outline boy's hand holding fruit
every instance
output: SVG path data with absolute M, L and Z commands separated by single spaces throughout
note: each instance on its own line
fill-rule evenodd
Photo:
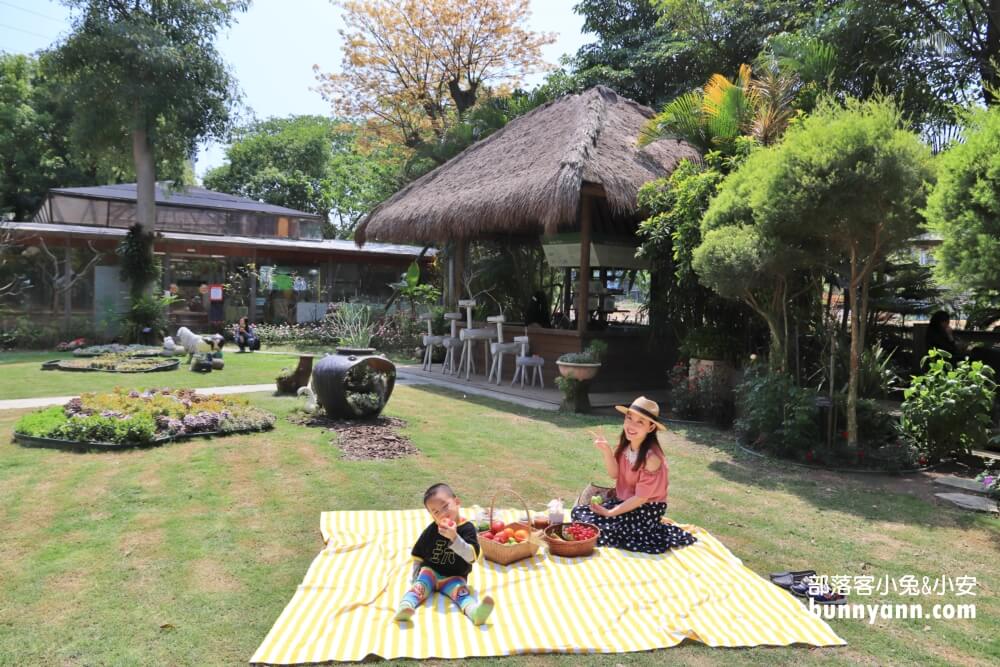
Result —
M 452 520 L 448 518 L 445 518 L 438 522 L 438 531 L 441 536 L 444 537 L 450 541 L 454 541 L 457 536 L 456 523 Z

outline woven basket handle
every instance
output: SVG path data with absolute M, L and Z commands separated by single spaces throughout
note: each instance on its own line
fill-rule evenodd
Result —
M 521 502 L 524 507 L 528 521 L 529 526 L 533 525 L 531 520 L 530 511 L 523 497 L 511 488 L 506 488 L 496 490 L 491 499 L 489 515 L 489 521 L 492 526 L 493 521 L 495 501 L 498 494 L 502 491 L 509 493 L 517 497 Z

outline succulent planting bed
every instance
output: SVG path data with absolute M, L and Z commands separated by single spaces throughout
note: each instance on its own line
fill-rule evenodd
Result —
M 133 390 L 116 389 L 108 393 L 85 393 L 61 406 L 51 407 L 25 415 L 14 425 L 15 439 L 23 445 L 83 449 L 120 448 L 150 446 L 191 437 L 269 430 L 274 426 L 274 415 L 249 405 L 244 399 L 214 395 L 200 395 L 189 389 L 151 389 L 141 392 Z
M 56 360 L 43 363 L 43 370 L 56 370 L 86 372 L 142 373 L 174 370 L 179 367 L 179 359 L 145 355 L 137 356 L 130 353 L 109 353 L 98 356 Z
M 114 344 L 98 345 L 84 347 L 73 350 L 74 357 L 97 357 L 109 354 L 124 354 L 139 357 L 148 357 L 165 356 L 164 350 L 160 347 L 134 344 L 128 345 L 113 343 Z
M 109 344 L 91 346 L 73 350 L 73 358 L 48 361 L 42 364 L 42 370 L 55 370 L 87 372 L 138 373 L 174 370 L 179 367 L 179 359 L 173 358 L 161 348 L 152 346 L 136 345 Z

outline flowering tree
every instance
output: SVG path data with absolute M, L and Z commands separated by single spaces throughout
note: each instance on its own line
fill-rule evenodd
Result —
M 554 41 L 554 35 L 534 33 L 524 28 L 529 12 L 529 0 L 332 0 L 343 9 L 346 29 L 339 31 L 345 42 L 341 73 L 324 73 L 314 66 L 322 94 L 331 102 L 337 115 L 366 119 L 387 138 L 413 148 L 433 138 L 441 139 L 450 125 L 476 104 L 484 87 L 503 84 L 516 85 L 524 75 L 542 68 L 541 47 Z

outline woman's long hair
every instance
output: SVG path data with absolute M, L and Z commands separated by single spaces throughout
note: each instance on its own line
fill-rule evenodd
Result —
M 632 466 L 633 471 L 639 470 L 645 463 L 647 454 L 651 448 L 655 447 L 659 450 L 659 443 L 657 437 L 656 428 L 647 434 L 640 446 L 636 460 Z M 620 437 L 619 442 L 614 455 L 617 462 L 629 446 L 629 442 L 623 428 Z

